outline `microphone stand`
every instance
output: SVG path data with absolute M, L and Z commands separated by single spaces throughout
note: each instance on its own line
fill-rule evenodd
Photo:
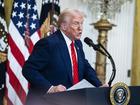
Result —
M 110 88 L 111 85 L 113 80 L 114 80 L 116 73 L 116 69 L 114 61 L 112 57 L 102 44 L 98 43 L 100 44 L 94 45 L 95 44 L 90 45 L 94 48 L 93 49 L 99 52 L 105 56 L 107 56 L 109 59 L 111 63 L 113 70 L 112 68 L 112 73 L 108 83 Z M 99 48 L 101 47 L 103 50 L 103 51 Z
M 112 73 L 108 83 L 110 88 L 111 85 L 113 80 L 114 80 L 116 73 L 116 67 L 114 61 L 112 57 L 102 44 L 99 43 L 98 45 L 99 47 L 97 50 L 97 51 L 101 52 L 102 54 L 108 57 L 111 63 L 112 67 Z M 105 51 L 104 52 L 103 54 L 102 52 L 104 51 L 101 50 L 100 47 Z

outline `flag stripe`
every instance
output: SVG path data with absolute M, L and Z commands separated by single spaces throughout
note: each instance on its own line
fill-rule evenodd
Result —
M 7 87 L 5 87 L 5 91 L 6 97 L 5 98 L 7 99 L 6 103 L 8 104 L 5 105 L 12 105 L 12 101 L 8 98 L 10 97 L 7 97 L 8 95 L 8 91 Z
M 9 84 L 9 74 L 6 74 L 6 78 L 7 76 L 6 81 L 6 85 L 8 93 L 7 94 L 7 98 L 11 101 L 6 104 L 10 105 L 23 105 L 19 98 L 16 94 L 16 93 L 11 84 Z M 11 91 L 8 91 L 9 90 Z M 7 101 L 8 101 L 8 100 L 7 99 Z
M 16 93 L 20 99 L 23 104 L 25 101 L 25 97 L 23 96 L 27 96 L 26 95 L 25 91 L 22 91 L 23 89 L 19 81 L 10 68 L 6 68 L 8 69 L 8 72 L 7 72 L 9 75 L 10 80 L 9 81 L 12 86 L 14 89 Z M 15 81 L 16 81 L 16 82 L 15 83 Z
M 28 91 L 28 83 L 24 77 L 22 75 L 21 69 L 22 71 L 22 69 L 12 54 L 7 55 L 11 57 L 10 59 L 12 59 L 12 62 L 9 63 L 9 65 L 11 69 L 9 70 L 13 70 L 12 71 L 14 74 L 18 79 L 20 83 L 25 91 L 26 95 L 28 93 L 27 89 Z M 19 77 L 20 77 L 20 78 L 19 79 Z
M 32 41 L 33 45 L 34 44 L 41 38 L 40 35 L 40 31 L 39 30 L 37 31 L 30 37 Z
M 22 54 L 19 49 L 18 49 L 16 45 L 10 36 L 9 34 L 8 40 L 10 41 L 8 41 L 11 51 L 17 60 L 21 67 L 22 66 L 23 66 L 25 60 Z M 9 51 L 9 53 L 10 53 L 10 52 Z
M 28 48 L 29 52 L 30 53 L 31 53 L 34 45 L 40 38 L 40 35 L 39 37 L 38 32 L 36 32 L 30 37 L 29 42 L 30 47 Z
M 31 38 L 28 39 L 28 45 L 31 47 L 27 47 L 29 52 L 30 53 L 31 53 L 34 45 L 33 44 Z
M 20 50 L 23 55 L 26 61 L 27 57 L 28 59 L 29 53 L 27 47 L 25 46 L 25 42 L 23 38 L 20 34 L 16 27 L 15 26 L 13 22 L 14 21 L 11 21 L 9 27 L 9 29 L 10 35 L 13 40 L 17 46 L 19 50 Z M 16 34 L 16 38 L 15 36 Z M 13 33 L 14 33 L 14 34 L 13 35 Z

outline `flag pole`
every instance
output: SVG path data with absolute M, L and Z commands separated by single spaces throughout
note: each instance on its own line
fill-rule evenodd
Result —
M 25 45 L 27 46 L 28 49 L 29 47 L 29 38 L 30 40 L 29 33 L 30 35 L 29 28 L 29 20 L 28 7 L 28 0 L 27 0 L 26 7 L 27 7 L 26 18 L 27 19 L 26 22 L 25 37 L 24 36 L 25 41 Z
M 52 4 L 50 14 L 50 25 L 54 24 L 53 23 L 53 19 L 54 11 L 54 0 L 52 0 Z

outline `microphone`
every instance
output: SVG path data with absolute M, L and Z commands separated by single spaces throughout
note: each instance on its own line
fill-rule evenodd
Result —
M 116 69 L 114 61 L 112 57 L 102 44 L 100 44 L 100 43 L 95 45 L 91 39 L 87 37 L 84 39 L 84 41 L 87 45 L 92 46 L 95 51 L 99 51 L 99 52 L 108 57 L 112 65 L 112 69 L 113 67 L 112 71 L 113 71 L 108 83 L 110 87 L 111 85 L 113 80 L 114 80 L 116 73 Z M 101 51 L 101 49 L 102 49 L 102 50 Z
M 91 47 L 92 46 L 95 51 L 99 51 L 101 53 L 106 56 L 109 56 L 107 54 L 100 49 L 100 44 L 94 44 L 92 40 L 90 38 L 86 37 L 84 40 L 85 43 Z
M 99 45 L 95 45 L 91 39 L 87 37 L 84 39 L 84 41 L 87 45 L 92 46 L 94 50 L 99 50 L 100 46 L 99 48 Z

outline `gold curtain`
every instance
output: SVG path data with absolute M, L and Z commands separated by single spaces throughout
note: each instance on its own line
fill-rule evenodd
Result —
M 133 44 L 133 50 L 132 55 L 133 53 L 132 58 L 132 66 L 131 81 L 131 85 L 140 85 L 140 0 L 135 0 L 135 16 L 134 29 Z

